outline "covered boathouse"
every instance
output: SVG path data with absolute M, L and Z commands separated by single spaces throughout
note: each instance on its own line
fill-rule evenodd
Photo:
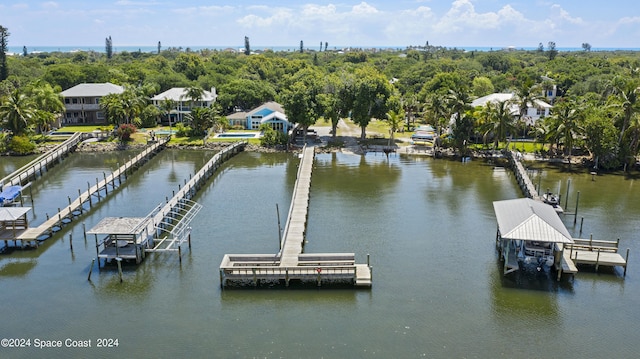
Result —
M 538 269 L 554 266 L 558 271 L 558 280 L 562 272 L 569 273 L 577 273 L 574 263 L 565 259 L 564 250 L 574 243 L 573 239 L 553 207 L 540 201 L 536 201 L 528 198 L 494 201 L 493 204 L 497 220 L 496 247 L 500 254 L 500 259 L 504 261 L 503 274 L 507 274 L 519 270 L 521 265 L 535 265 Z

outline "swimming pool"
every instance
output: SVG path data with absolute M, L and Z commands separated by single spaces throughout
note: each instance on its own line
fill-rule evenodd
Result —
M 260 132 L 228 132 L 226 133 L 217 134 L 214 138 L 255 138 L 259 137 Z

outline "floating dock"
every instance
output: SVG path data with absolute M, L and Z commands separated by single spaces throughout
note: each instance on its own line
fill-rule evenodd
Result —
M 232 282 L 241 283 L 249 282 L 256 286 L 262 281 L 284 283 L 287 287 L 291 280 L 303 282 L 315 282 L 319 287 L 324 282 L 349 282 L 358 287 L 372 287 L 371 269 L 367 255 L 367 264 L 355 264 L 355 253 L 302 253 L 304 245 L 311 179 L 314 157 L 314 147 L 305 146 L 303 150 L 286 223 L 281 241 L 281 248 L 278 254 L 226 254 L 220 265 L 220 283 L 223 288 Z

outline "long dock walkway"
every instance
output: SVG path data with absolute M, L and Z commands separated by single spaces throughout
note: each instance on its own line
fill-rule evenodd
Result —
M 0 190 L 1 192 L 4 186 L 23 185 L 31 178 L 35 178 L 38 174 L 41 175 L 48 168 L 59 161 L 70 152 L 73 151 L 84 138 L 82 134 L 77 132 L 62 143 L 31 161 L 19 169 L 10 174 L 4 178 L 0 179 Z
M 223 288 L 230 282 L 250 282 L 257 286 L 260 281 L 272 281 L 283 282 L 287 287 L 291 280 L 306 282 L 316 282 L 319 287 L 323 281 L 350 281 L 354 286 L 371 287 L 372 283 L 372 269 L 367 255 L 367 264 L 355 264 L 355 253 L 303 253 L 310 192 L 311 178 L 314 160 L 315 148 L 304 146 L 295 184 L 279 253 L 275 254 L 225 254 L 220 266 L 220 283 Z
M 290 207 L 285 227 L 283 233 L 280 255 L 280 266 L 296 266 L 298 263 L 298 256 L 302 251 L 308 213 L 309 198 L 312 172 L 315 151 L 315 147 L 304 147 L 301 161 L 298 170 Z
M 191 231 L 190 223 L 203 206 L 192 200 L 196 193 L 221 165 L 228 159 L 243 150 L 247 143 L 246 141 L 234 143 L 216 154 L 196 173 L 187 180 L 171 198 L 166 197 L 166 203 L 158 205 L 145 217 L 110 217 L 104 218 L 87 233 L 96 235 L 96 246 L 97 258 L 107 261 L 126 259 L 135 259 L 136 263 L 140 263 L 148 252 L 177 252 L 181 262 L 182 245 L 187 243 L 191 249 L 190 235 Z M 99 240 L 98 235 L 105 235 Z
M 59 209 L 58 213 L 50 217 L 44 222 L 38 226 L 28 228 L 16 238 L 23 243 L 34 243 L 37 247 L 37 241 L 50 236 L 56 229 L 60 229 L 63 225 L 70 222 L 77 216 L 81 214 L 85 211 L 84 204 L 88 202 L 91 208 L 95 197 L 99 200 L 103 197 L 100 193 L 104 191 L 106 196 L 109 192 L 109 185 L 113 189 L 116 185 L 117 180 L 119 185 L 122 180 L 121 176 L 127 176 L 127 171 L 140 165 L 145 162 L 159 151 L 163 149 L 170 138 L 164 137 L 137 155 L 108 176 L 104 175 L 103 179 L 100 181 L 96 178 L 96 184 L 88 187 L 86 191 L 82 193 L 74 200 L 69 199 L 69 203 L 66 207 Z

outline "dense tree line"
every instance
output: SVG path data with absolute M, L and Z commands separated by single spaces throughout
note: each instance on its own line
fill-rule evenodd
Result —
M 61 91 L 83 82 L 110 82 L 122 85 L 146 99 L 152 94 L 142 89 L 152 89 L 157 93 L 173 87 L 216 88 L 219 95 L 214 119 L 239 110 L 247 110 L 267 101 L 276 100 L 284 106 L 290 119 L 303 126 L 311 125 L 321 118 L 327 118 L 335 128 L 340 118 L 349 117 L 362 128 L 362 137 L 371 119 L 389 121 L 389 125 L 413 127 L 416 122 L 430 123 L 443 134 L 449 133 L 443 143 L 464 152 L 471 143 L 486 143 L 497 147 L 507 139 L 523 136 L 549 145 L 551 152 L 570 157 L 577 148 L 587 151 L 599 168 L 619 168 L 634 163 L 640 147 L 640 104 L 638 97 L 640 82 L 640 52 L 601 52 L 587 51 L 559 52 L 552 43 L 533 51 L 468 51 L 431 46 L 381 51 L 350 49 L 343 51 L 325 51 L 281 52 L 250 50 L 245 37 L 245 52 L 205 50 L 197 51 L 179 48 L 158 49 L 158 53 L 118 52 L 109 56 L 98 52 L 47 53 L 7 57 L 7 78 L 0 83 L 2 103 L 19 100 L 14 92 L 26 93 L 25 89 L 36 82 Z M 528 127 L 524 122 L 524 110 L 553 86 L 557 87 L 558 96 L 551 115 Z M 479 109 L 469 108 L 473 99 L 493 92 L 512 92 L 520 110 L 518 116 L 509 113 L 509 103 L 493 103 Z M 142 112 L 149 102 L 129 113 L 115 109 L 110 118 L 122 122 L 143 119 Z M 147 110 L 149 118 L 166 115 L 163 109 Z M 5 129 L 7 120 L 6 113 L 2 119 Z

